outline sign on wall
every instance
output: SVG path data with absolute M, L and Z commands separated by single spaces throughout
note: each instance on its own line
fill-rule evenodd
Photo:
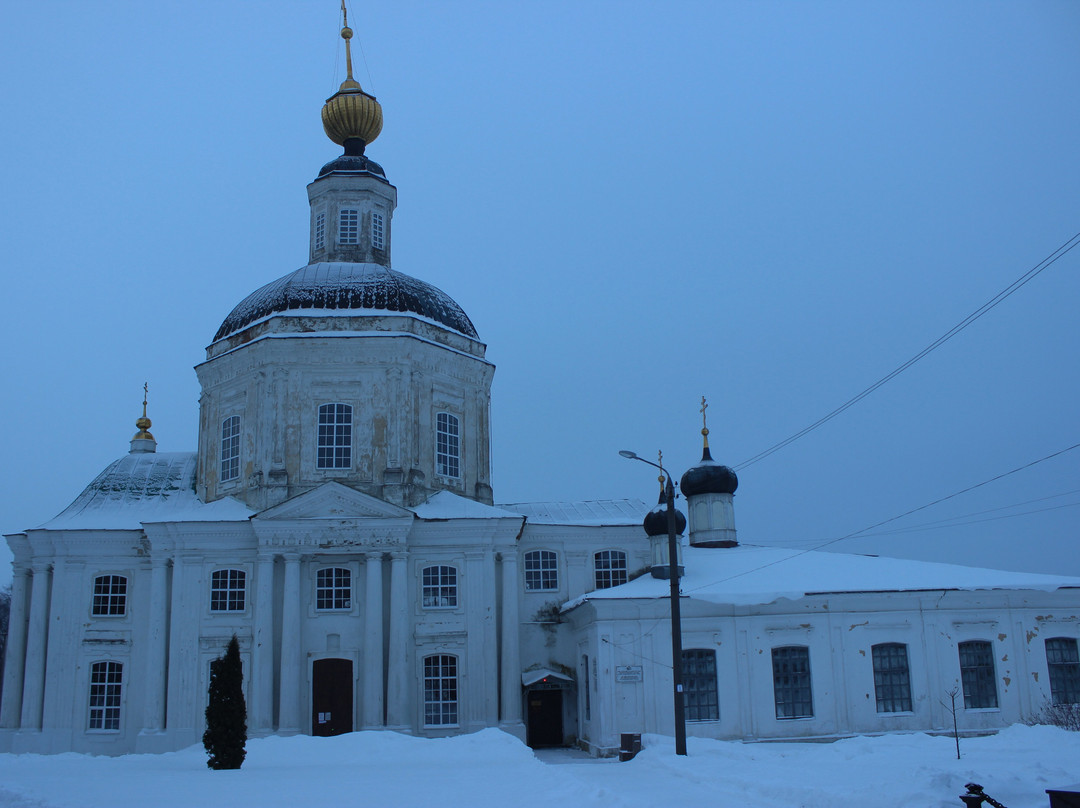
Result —
M 615 673 L 615 680 L 619 683 L 638 683 L 643 681 L 643 666 L 637 665 L 628 665 L 626 666 L 616 666 Z

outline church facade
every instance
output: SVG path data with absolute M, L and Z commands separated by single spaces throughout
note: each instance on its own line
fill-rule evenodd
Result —
M 234 634 L 240 641 L 251 735 L 320 734 L 379 728 L 435 737 L 498 726 L 537 746 L 579 743 L 599 755 L 616 751 L 621 733 L 672 731 L 670 643 L 666 578 L 675 566 L 683 577 L 687 717 L 693 735 L 739 738 L 835 737 L 855 732 L 946 729 L 941 693 L 959 690 L 961 728 L 986 731 L 1032 714 L 1043 704 L 1080 701 L 1080 580 L 739 546 L 734 527 L 735 474 L 708 456 L 681 481 L 691 522 L 681 559 L 667 558 L 666 532 L 641 501 L 495 504 L 490 465 L 491 364 L 469 316 L 442 290 L 391 268 L 392 221 L 398 192 L 365 150 L 382 129 L 382 107 L 353 80 L 350 75 L 322 110 L 325 133 L 344 150 L 311 182 L 309 263 L 248 295 L 225 319 L 196 369 L 202 390 L 197 452 L 158 453 L 145 408 L 128 453 L 107 467 L 62 513 L 42 526 L 6 536 L 15 558 L 11 618 L 0 708 L 0 751 L 116 753 L 178 750 L 202 738 L 210 665 Z

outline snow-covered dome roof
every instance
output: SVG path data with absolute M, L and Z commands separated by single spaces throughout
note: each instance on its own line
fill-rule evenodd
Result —
M 411 313 L 431 320 L 474 339 L 478 339 L 478 335 L 468 316 L 454 300 L 433 285 L 375 263 L 320 262 L 307 265 L 253 292 L 237 305 L 224 321 L 214 337 L 214 342 L 239 331 L 250 324 L 273 313 L 300 310 L 374 310 L 385 312 Z

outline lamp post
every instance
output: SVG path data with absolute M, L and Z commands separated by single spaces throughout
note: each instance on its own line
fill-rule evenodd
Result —
M 673 693 L 676 755 L 686 755 L 686 729 L 682 675 L 682 654 L 681 615 L 678 566 L 678 544 L 676 532 L 675 499 L 674 485 L 670 475 L 661 465 L 642 458 L 632 451 L 623 450 L 618 453 L 624 458 L 637 460 L 659 469 L 661 473 L 660 480 L 664 485 L 667 512 L 671 627 Z

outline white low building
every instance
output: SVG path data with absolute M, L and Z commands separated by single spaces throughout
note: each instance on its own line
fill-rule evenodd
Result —
M 345 152 L 322 168 L 307 190 L 311 207 L 309 263 L 250 294 L 225 319 L 196 369 L 202 389 L 197 452 L 157 453 L 145 407 L 129 452 L 104 470 L 61 514 L 38 528 L 6 536 L 14 556 L 11 617 L 0 707 L 0 750 L 106 753 L 174 750 L 200 741 L 211 662 L 236 634 L 243 658 L 250 733 L 257 735 L 384 729 L 438 737 L 498 725 L 538 746 L 579 743 L 601 755 L 615 750 L 621 733 L 673 731 L 667 546 L 657 513 L 638 500 L 495 505 L 490 469 L 490 390 L 494 368 L 468 315 L 442 290 L 391 268 L 392 220 L 398 193 L 364 151 L 382 129 L 382 108 L 350 76 L 322 110 L 325 130 Z M 857 732 L 946 729 L 951 723 L 940 701 L 957 688 L 961 729 L 988 730 L 1033 714 L 1045 703 L 1080 701 L 1080 580 L 737 545 L 733 524 L 734 473 L 707 458 L 682 480 L 691 526 L 682 562 L 687 715 L 694 734 L 738 738 L 832 737 Z

